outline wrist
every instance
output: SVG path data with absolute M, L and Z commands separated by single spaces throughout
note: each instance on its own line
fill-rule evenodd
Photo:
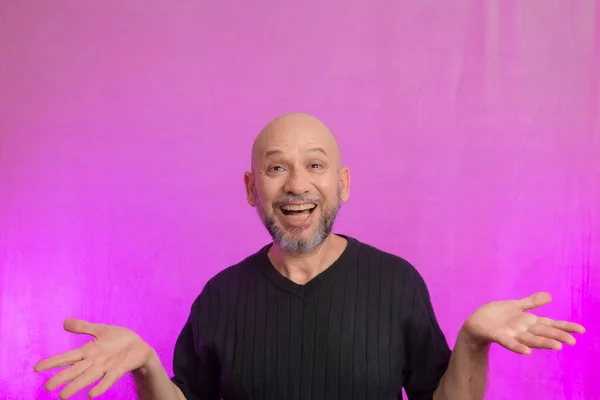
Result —
M 490 347 L 491 342 L 474 336 L 464 324 L 460 330 L 457 339 L 457 345 L 461 345 L 467 349 L 472 353 L 487 353 Z
M 151 375 L 153 375 L 163 367 L 158 356 L 154 349 L 150 348 L 150 355 L 147 359 L 145 363 L 135 370 L 133 372 L 140 375 L 144 377 Z

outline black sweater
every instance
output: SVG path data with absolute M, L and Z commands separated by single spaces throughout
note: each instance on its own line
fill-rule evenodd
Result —
M 225 269 L 209 280 L 191 307 L 191 313 L 177 340 L 174 355 L 174 383 L 181 388 L 188 400 L 231 400 L 254 399 L 291 400 L 343 400 L 360 399 L 371 400 L 400 398 L 403 386 L 410 400 L 430 399 L 448 365 L 451 352 L 434 314 L 426 285 L 417 270 L 404 259 L 377 249 L 345 235 L 348 246 L 337 261 L 305 285 L 298 285 L 281 275 L 267 258 L 268 245 L 236 265 Z

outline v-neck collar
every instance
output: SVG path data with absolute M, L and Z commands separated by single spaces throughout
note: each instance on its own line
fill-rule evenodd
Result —
M 272 245 L 271 243 L 263 247 L 257 254 L 257 265 L 266 275 L 269 279 L 279 287 L 293 294 L 302 298 L 309 297 L 312 293 L 317 293 L 324 282 L 334 279 L 345 266 L 359 248 L 360 242 L 355 238 L 340 234 L 336 234 L 348 240 L 345 248 L 338 258 L 327 268 L 303 285 L 297 284 L 280 273 L 275 267 L 268 256 L 268 252 Z

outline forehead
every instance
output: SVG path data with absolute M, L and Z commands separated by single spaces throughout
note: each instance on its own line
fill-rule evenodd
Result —
M 277 152 L 279 154 L 284 153 L 290 155 L 298 154 L 313 151 L 316 149 L 320 149 L 327 153 L 331 145 L 321 137 L 310 133 L 294 135 L 289 135 L 278 133 L 266 136 L 264 143 L 260 147 L 263 158 Z
M 294 157 L 303 155 L 309 153 L 318 152 L 329 157 L 338 157 L 338 149 L 337 142 L 332 134 L 327 127 L 317 121 L 311 120 L 306 120 L 302 121 L 277 121 L 268 126 L 259 134 L 253 150 L 253 158 L 256 160 L 261 159 L 265 159 L 274 155 Z

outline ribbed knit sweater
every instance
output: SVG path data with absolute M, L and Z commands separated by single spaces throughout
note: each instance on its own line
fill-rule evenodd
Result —
M 349 241 L 346 249 L 334 263 L 306 284 L 299 285 L 280 274 L 271 263 L 267 255 L 269 244 L 237 264 L 225 269 L 210 279 L 192 305 L 190 315 L 176 342 L 172 380 L 190 400 L 232 400 L 255 399 L 292 400 L 389 400 L 400 398 L 403 387 L 410 400 L 430 399 L 448 365 L 451 352 L 435 317 L 427 287 L 418 271 L 405 259 L 374 248 L 351 237 L 341 235 Z

